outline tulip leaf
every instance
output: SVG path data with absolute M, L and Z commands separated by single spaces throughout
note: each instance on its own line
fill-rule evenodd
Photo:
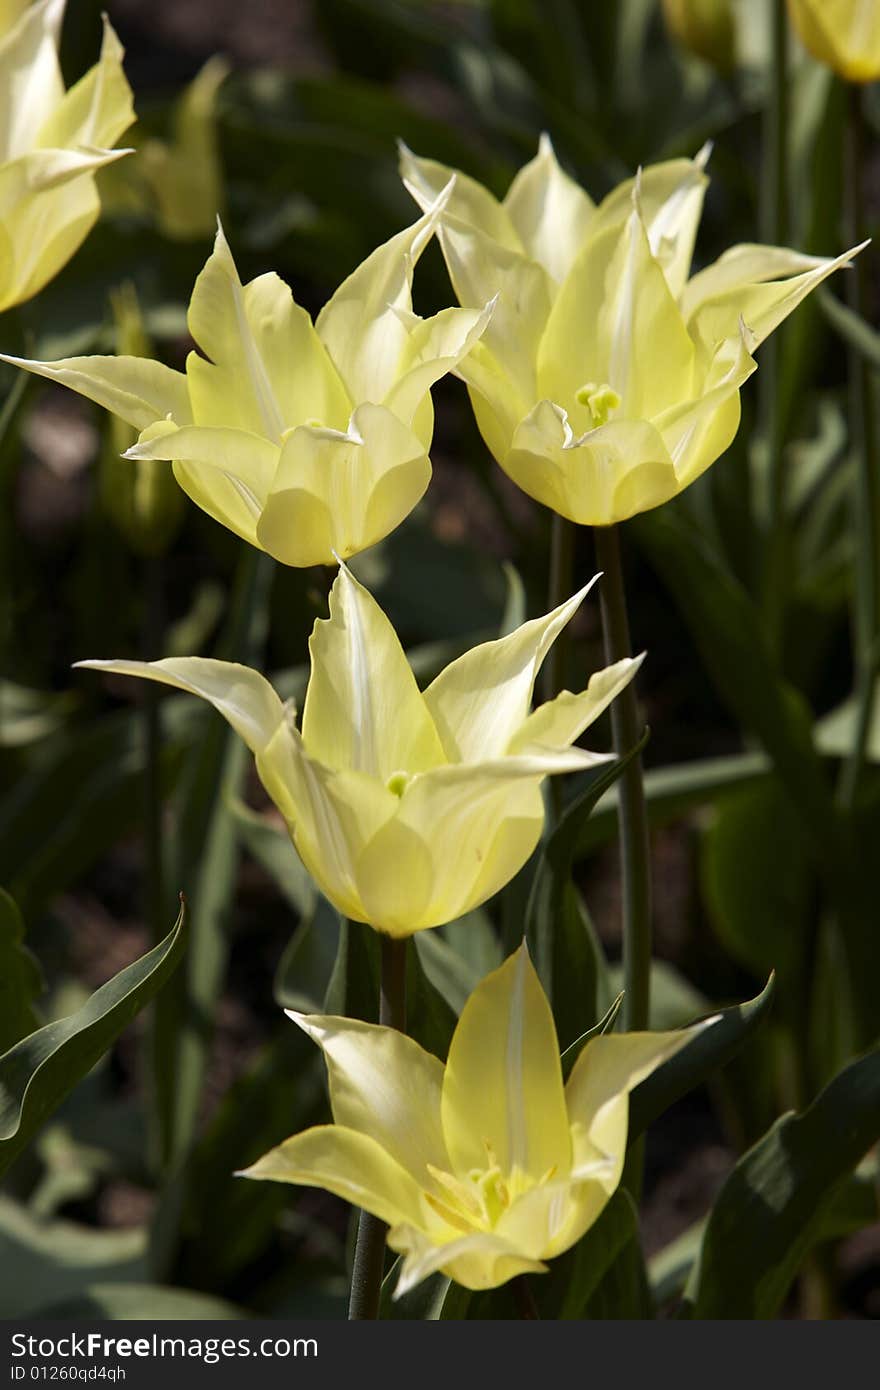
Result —
M 543 1283 L 536 1294 L 543 1316 L 567 1320 L 610 1315 L 594 1311 L 600 1304 L 607 1305 L 610 1297 L 601 1287 L 607 1277 L 615 1289 L 612 1317 L 643 1317 L 646 1302 L 643 1264 L 639 1247 L 639 1227 L 636 1209 L 630 1194 L 620 1187 L 613 1195 L 599 1217 L 573 1249 L 553 1264 L 546 1289 Z M 619 1304 L 615 1301 L 618 1293 L 623 1295 Z
M 853 347 L 875 371 L 880 371 L 880 333 L 856 312 L 838 299 L 825 288 L 820 288 L 816 296 L 818 304 L 831 325 L 847 345 Z
M 810 849 L 803 827 L 778 779 L 770 777 L 757 784 L 737 790 L 718 809 L 703 843 L 703 877 L 706 903 L 722 944 L 737 961 L 760 976 L 774 969 L 787 981 L 802 955 L 808 917 L 815 896 Z
M 95 1282 L 107 1283 L 112 1281 L 117 1288 L 129 1281 L 148 1278 L 146 1233 L 142 1227 L 119 1230 L 101 1230 L 66 1220 L 44 1220 L 8 1196 L 0 1196 L 0 1317 L 8 1319 L 42 1315 L 42 1307 L 76 1296 L 85 1285 Z
M 68 1017 L 49 1024 L 21 1039 L 0 1058 L 0 1174 L 6 1170 L 62 1100 L 109 1048 L 121 1032 L 161 988 L 179 963 L 183 949 L 183 910 L 182 906 L 177 922 L 166 939 L 98 989 L 79 1010 Z
M 0 888 L 0 1053 L 4 1052 L 21 1038 L 39 1028 L 39 1020 L 33 1006 L 33 1000 L 41 994 L 45 985 L 39 965 L 24 943 L 24 926 L 15 901 L 6 891 Z
M 187 1289 L 144 1283 L 129 1282 L 120 1284 L 109 1282 L 81 1285 L 70 1297 L 43 1305 L 31 1315 L 39 1319 L 114 1320 L 206 1320 L 215 1321 L 248 1318 L 251 1314 L 223 1299 Z
M 393 1296 L 399 1275 L 403 1257 L 398 1256 L 383 1280 L 379 1315 L 380 1319 L 409 1320 L 437 1320 L 441 1317 L 452 1283 L 448 1277 L 438 1273 L 424 1280 L 395 1300 Z
M 640 751 L 648 735 L 623 758 L 601 766 L 588 774 L 586 786 L 564 811 L 542 846 L 526 910 L 526 933 L 539 975 L 553 1008 L 559 1039 L 563 1049 L 584 1032 L 585 1025 L 591 1026 L 612 1000 L 613 994 L 607 982 L 605 959 L 580 893 L 572 881 L 572 870 L 578 851 L 583 828 L 596 802 L 621 774 L 628 761 Z
M 786 681 L 770 651 L 757 610 L 742 585 L 723 566 L 702 535 L 674 508 L 666 507 L 637 519 L 637 534 L 676 600 L 701 652 L 706 668 L 721 698 L 741 725 L 758 737 L 772 760 L 781 781 L 815 845 L 825 857 L 837 850 L 836 822 L 830 788 L 821 758 L 813 743 L 812 716 L 802 694 Z
M 748 1002 L 719 1011 L 717 1021 L 699 1032 L 692 1041 L 659 1067 L 631 1093 L 628 1143 L 633 1143 L 656 1118 L 681 1096 L 701 1083 L 711 1074 L 729 1061 L 768 1014 L 775 990 L 775 978 L 772 974 L 761 993 Z
M 784 1115 L 739 1161 L 722 1189 L 710 1214 L 697 1263 L 685 1295 L 693 1318 L 767 1319 L 775 1317 L 807 1251 L 824 1227 L 844 1183 L 880 1135 L 880 1046 L 848 1064 L 803 1112 Z
M 563 1051 L 560 1058 L 562 1065 L 564 1078 L 567 1078 L 583 1048 L 591 1038 L 611 1032 L 623 1001 L 624 994 L 620 992 L 614 1000 L 604 1015 L 594 1026 L 587 1030 Z

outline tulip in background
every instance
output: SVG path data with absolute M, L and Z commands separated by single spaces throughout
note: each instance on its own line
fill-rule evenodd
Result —
M 581 603 L 590 585 L 546 617 L 528 622 L 507 637 L 478 646 L 449 664 L 422 695 L 391 624 L 373 599 L 343 565 L 330 594 L 330 619 L 317 621 L 310 643 L 311 673 L 299 732 L 293 711 L 259 673 L 240 665 L 201 658 L 172 658 L 150 663 L 134 661 L 85 661 L 79 665 L 153 679 L 201 695 L 218 709 L 254 752 L 260 779 L 284 817 L 302 860 L 327 898 L 345 915 L 398 938 L 458 918 L 499 891 L 524 864 L 540 839 L 544 816 L 541 783 L 547 775 L 590 768 L 610 758 L 570 746 L 632 679 L 642 658 L 624 660 L 594 674 L 584 692 L 565 692 L 529 713 L 536 675 L 550 646 Z
M 787 0 L 791 22 L 804 45 L 816 58 L 846 80 L 855 83 L 870 83 L 880 78 L 880 0 Z
M 681 45 L 711 64 L 723 74 L 729 73 L 735 65 L 736 49 L 736 25 L 733 0 L 663 0 L 663 11 L 666 24 L 670 32 Z
M 57 49 L 66 0 L 43 0 L 29 9 L 19 3 L 5 6 L 5 17 L 14 21 L 0 39 L 0 311 L 29 299 L 58 273 L 80 246 L 99 215 L 100 202 L 95 182 L 96 171 L 131 151 L 111 147 L 134 120 L 132 95 L 122 69 L 123 50 L 106 17 L 100 60 L 75 86 L 65 93 Z
M 444 190 L 417 222 L 372 253 L 339 288 L 313 324 L 279 276 L 269 272 L 242 286 L 223 230 L 218 230 L 214 251 L 195 284 L 188 312 L 189 331 L 203 353 L 191 352 L 183 374 L 148 358 L 82 357 L 50 363 L 4 358 L 35 373 L 59 381 L 104 406 L 141 433 L 126 458 L 171 460 L 182 490 L 215 519 L 283 563 L 302 567 L 348 557 L 379 541 L 401 523 L 423 495 L 432 474 L 428 454 L 434 425 L 430 387 L 473 348 L 491 315 L 491 303 L 477 310 L 449 308 L 426 320 L 412 313 L 411 285 L 414 266 L 431 237 L 451 189 Z
M 404 1256 L 396 1289 L 397 1296 L 438 1270 L 470 1289 L 489 1289 L 523 1273 L 545 1271 L 546 1262 L 572 1246 L 594 1223 L 621 1181 L 627 1142 L 630 1091 L 713 1020 L 676 1032 L 599 1035 L 588 1040 L 564 1085 L 553 1014 L 524 945 L 499 968 L 484 978 L 467 1000 L 454 1031 L 446 1064 L 396 1030 L 346 1018 L 290 1013 L 290 1017 L 323 1048 L 328 1071 L 334 1124 L 315 1127 L 289 1139 L 245 1170 L 243 1176 L 322 1187 L 371 1212 L 389 1225 L 388 1244 Z
M 752 352 L 804 298 L 860 247 L 831 261 L 772 246 L 738 245 L 689 279 L 692 253 L 706 186 L 706 150 L 692 160 L 677 159 L 648 167 L 612 191 L 599 206 L 560 168 L 546 134 L 535 159 L 518 173 L 503 202 L 459 172 L 437 229 L 453 285 L 461 305 L 474 306 L 497 294 L 499 304 L 478 346 L 459 364 L 486 447 L 522 490 L 573 522 L 606 527 L 671 499 L 698 477 L 729 447 L 740 422 L 739 388 L 756 367 Z M 453 171 L 402 148 L 401 169 L 408 188 L 421 206 L 430 206 Z

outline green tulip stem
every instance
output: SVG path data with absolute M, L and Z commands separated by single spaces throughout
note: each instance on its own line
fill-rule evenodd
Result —
M 162 732 L 158 686 L 152 682 L 145 682 L 142 698 L 144 757 L 144 771 L 145 911 L 154 942 L 161 940 L 165 929 L 165 910 L 162 841 L 162 804 L 161 769 Z M 164 613 L 164 566 L 162 556 L 147 557 L 144 563 L 144 616 L 142 632 L 143 661 L 159 660 L 163 655 Z
M 511 1286 L 519 1317 L 524 1320 L 540 1320 L 540 1315 L 533 1291 L 525 1274 L 520 1274 L 512 1280 Z
M 641 758 L 636 756 L 628 763 L 617 784 L 622 869 L 624 1002 L 621 1009 L 624 1031 L 647 1029 L 649 1016 L 651 948 L 651 894 L 648 827 Z M 603 574 L 599 587 L 606 664 L 610 664 L 632 655 L 622 569 L 618 526 L 595 527 L 594 532 L 598 565 Z M 614 749 L 619 758 L 631 750 L 643 732 L 634 685 L 631 681 L 610 705 Z
M 763 347 L 759 388 L 759 411 L 767 448 L 765 598 L 769 628 L 775 642 L 780 642 L 788 571 L 788 539 L 785 512 L 786 486 L 785 461 L 785 414 L 780 396 L 780 373 L 783 333 L 777 331 Z M 789 204 L 788 141 L 789 111 L 788 70 L 788 24 L 785 0 L 772 0 L 771 28 L 772 58 L 767 104 L 764 119 L 764 150 L 762 223 L 764 239 L 777 247 L 788 243 Z
M 880 538 L 880 480 L 872 377 L 867 361 L 854 347 L 849 350 L 849 373 L 856 466 L 854 504 L 855 563 L 853 617 L 853 635 L 857 718 L 853 744 L 842 770 L 839 791 L 841 805 L 850 810 L 855 804 L 864 767 L 875 701 L 878 661 L 878 632 L 880 575 L 878 571 Z M 852 245 L 862 238 L 865 224 L 863 180 L 867 157 L 862 89 L 854 85 L 848 89 L 848 115 L 846 141 L 846 234 Z M 859 256 L 846 276 L 850 308 L 863 317 L 869 317 L 866 257 Z
M 573 579 L 574 565 L 574 527 L 573 522 L 554 512 L 552 517 L 548 612 L 553 610 L 571 597 L 574 585 Z M 559 635 L 551 648 L 544 670 L 544 697 L 547 701 L 556 697 L 565 686 L 569 647 L 568 627 Z
M 352 1271 L 349 1310 L 349 1320 L 378 1319 L 384 1266 L 387 1224 L 368 1212 L 360 1211 Z M 381 971 L 379 1005 L 379 1024 L 404 1032 L 406 1027 L 406 977 L 407 941 L 381 934 Z

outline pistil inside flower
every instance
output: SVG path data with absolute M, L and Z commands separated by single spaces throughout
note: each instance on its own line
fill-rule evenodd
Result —
M 402 797 L 405 790 L 412 776 L 412 774 L 403 770 L 396 770 L 388 779 L 386 785 L 389 791 L 398 797 Z
M 621 406 L 621 396 L 607 383 L 586 382 L 576 393 L 577 402 L 586 407 L 590 414 L 593 427 L 597 428 L 607 423 L 611 413 Z

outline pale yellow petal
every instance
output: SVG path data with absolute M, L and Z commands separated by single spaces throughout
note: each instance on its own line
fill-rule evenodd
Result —
M 610 525 L 664 502 L 677 493 L 678 481 L 674 466 L 660 434 L 651 422 L 614 420 L 575 438 L 564 409 L 546 400 L 539 403 L 516 430 L 509 452 L 500 461 L 504 470 L 523 491 L 574 522 L 587 525 Z
M 259 511 L 253 493 L 232 475 L 221 473 L 214 465 L 175 460 L 172 465 L 172 471 L 179 485 L 192 501 L 216 521 L 255 547 L 260 548 L 256 533 Z
M 124 50 L 106 15 L 103 19 L 103 37 L 99 61 L 72 87 L 40 126 L 34 143 L 41 148 L 76 146 L 109 149 L 134 121 L 133 95 L 124 73 L 122 65 Z
M 524 1256 L 504 1238 L 488 1232 L 476 1232 L 438 1245 L 423 1231 L 408 1225 L 400 1225 L 391 1230 L 388 1237 L 390 1247 L 405 1256 L 393 1297 L 398 1298 L 434 1273 L 440 1271 L 464 1287 L 475 1291 L 497 1287 L 520 1274 L 545 1272 L 546 1266 L 542 1263 Z
M 481 311 L 470 309 L 444 309 L 430 319 L 419 319 L 412 325 L 400 362 L 401 375 L 392 388 L 384 403 L 405 425 L 412 426 L 417 409 L 431 386 L 445 374 L 454 370 L 480 339 L 486 328 L 495 307 L 495 301 L 491 300 Z M 427 449 L 430 443 L 430 434 L 421 440 Z
M 28 300 L 41 290 L 67 263 L 78 249 L 96 222 L 100 209 L 93 173 L 89 172 L 69 180 L 60 186 L 47 188 L 33 195 L 27 195 L 10 210 L 3 213 L 0 223 L 0 311 Z M 91 163 L 102 162 L 118 157 L 112 154 Z M 36 156 L 25 156 L 29 166 Z
M 525 623 L 506 637 L 479 645 L 449 664 L 426 689 L 424 698 L 450 760 L 469 762 L 484 761 L 504 753 L 528 715 L 537 674 L 552 644 L 579 607 L 595 581 L 595 577 L 572 597 L 544 617 Z
M 167 658 L 154 662 L 119 660 L 89 660 L 77 662 L 75 666 L 146 678 L 193 693 L 210 702 L 227 720 L 252 751 L 257 752 L 266 748 L 285 716 L 283 704 L 269 682 L 257 672 L 243 665 L 206 658 Z
M 849 82 L 865 83 L 875 81 L 880 75 L 880 17 L 876 0 L 788 0 L 788 7 L 792 22 L 802 42 L 815 57 Z
M 654 422 L 670 454 L 681 488 L 689 485 L 728 448 L 736 434 L 740 419 L 739 388 L 758 367 L 751 354 L 753 342 L 749 333 L 743 328 L 735 348 L 729 343 L 722 344 L 710 368 L 702 392 L 695 400 L 661 413 Z M 730 362 L 732 350 L 736 354 Z
M 330 619 L 316 621 L 310 643 L 312 669 L 303 712 L 303 738 L 310 757 L 316 758 L 328 767 L 354 769 L 387 782 L 396 772 L 416 773 L 444 761 L 437 732 L 394 629 L 371 595 L 343 565 L 330 592 Z
M 34 146 L 36 132 L 62 99 L 64 89 L 57 51 L 58 41 L 66 0 L 43 0 L 29 8 L 0 42 L 0 164 L 13 159 Z
M 637 1085 L 717 1019 L 713 1018 L 675 1032 L 608 1034 L 592 1038 L 586 1045 L 577 1060 L 565 1085 L 565 1099 L 573 1131 L 575 1172 L 581 1163 L 594 1164 L 596 1149 L 622 1163 L 628 1129 L 628 1096 Z M 577 1140 L 580 1134 L 586 1142 L 582 1150 Z
M 455 177 L 446 207 L 449 214 L 464 223 L 478 228 L 488 236 L 510 250 L 522 251 L 524 247 L 505 206 L 481 183 L 460 171 L 433 160 L 421 158 L 415 154 L 401 141 L 399 145 L 399 166 L 401 175 L 409 191 L 423 211 L 427 211 Z
M 403 320 L 412 307 L 411 288 L 415 264 L 433 235 L 448 193 L 443 191 L 419 220 L 375 250 L 340 286 L 317 318 L 316 330 L 344 382 L 353 403 L 384 401 L 401 373 L 401 361 L 407 348 L 408 330 Z
M 419 1187 L 410 1175 L 371 1137 L 338 1125 L 327 1125 L 312 1128 L 292 1137 L 267 1153 L 239 1175 L 253 1179 L 278 1181 L 324 1189 L 365 1210 L 392 1225 L 404 1222 L 421 1223 L 423 1205 Z
M 517 173 L 504 200 L 504 206 L 528 256 L 539 263 L 558 284 L 562 282 L 583 245 L 595 211 L 593 202 L 580 186 L 560 168 L 548 134 L 543 133 L 540 138 L 538 154 Z
M 302 566 L 349 558 L 385 537 L 402 522 L 424 494 L 431 477 L 431 466 L 421 440 L 384 405 L 363 404 L 354 411 L 348 430 L 339 432 L 301 426 L 286 437 L 257 531 L 260 544 L 283 563 Z
M 275 273 L 264 274 L 243 287 L 222 229 L 218 229 L 213 252 L 195 283 L 187 317 L 191 334 L 209 362 L 193 353 L 186 363 L 195 421 L 200 424 L 238 428 L 260 434 L 279 445 L 286 430 L 312 418 L 331 428 L 345 427 L 351 403 L 305 311 L 295 304 L 289 288 Z
M 638 201 L 621 230 L 614 226 L 590 238 L 559 292 L 542 338 L 538 361 L 538 396 L 559 402 L 567 411 L 574 433 L 590 430 L 605 421 L 595 419 L 586 398 L 590 387 L 610 388 L 620 400 L 616 418 L 622 421 L 645 419 L 692 394 L 695 349 L 660 265 L 652 253 Z
M 611 228 L 622 230 L 630 215 L 634 191 L 638 188 L 638 194 L 651 251 L 663 269 L 671 292 L 676 299 L 681 293 L 687 280 L 708 181 L 705 171 L 710 151 L 710 146 L 704 146 L 694 159 L 675 159 L 644 167 L 637 176 L 620 183 L 599 205 L 590 226 L 590 236 L 595 237 Z
M 753 346 L 759 345 L 800 303 L 806 296 L 836 270 L 847 265 L 869 243 L 863 243 L 834 258 L 807 257 L 785 248 L 748 245 L 734 246 L 690 281 L 682 299 L 682 309 L 693 337 L 711 354 L 723 340 L 737 338 L 740 320 L 744 321 L 752 336 Z
M 323 893 L 345 917 L 373 924 L 355 885 L 354 866 L 363 849 L 397 809 L 397 798 L 375 779 L 355 771 L 334 772 L 306 754 L 300 733 L 285 721 L 256 760 L 261 781 L 285 819 L 297 851 Z
M 346 1018 L 289 1012 L 289 1016 L 322 1048 L 327 1066 L 334 1123 L 371 1137 L 424 1187 L 431 1181 L 427 1164 L 446 1170 L 449 1164 L 442 1132 L 440 1108 L 444 1065 L 412 1039 L 395 1029 Z
M 512 754 L 526 753 L 536 748 L 561 748 L 573 743 L 601 714 L 634 677 L 644 658 L 644 654 L 636 658 L 627 658 L 596 672 L 590 677 L 586 690 L 578 694 L 566 690 L 531 713 L 512 740 L 508 751 Z
M 571 1161 L 571 1145 L 557 1038 L 552 1013 L 524 944 L 498 969 L 485 976 L 465 1004 L 450 1045 L 442 1093 L 442 1123 L 448 1151 L 457 1172 L 465 1176 L 472 1169 L 484 1170 L 496 1162 L 505 1176 L 517 1171 L 537 1181 L 553 1168 L 566 1175 Z
M 165 428 L 148 430 L 123 456 L 133 460 L 146 458 L 172 460 L 202 465 L 203 486 L 208 486 L 211 473 L 236 479 L 242 492 L 249 494 L 253 511 L 258 514 L 269 491 L 279 460 L 279 448 L 264 437 L 241 430 L 197 425 L 187 425 L 175 430 Z
M 155 361 L 133 357 L 76 357 L 47 363 L 0 354 L 0 359 L 66 386 L 107 409 L 140 431 L 169 415 L 177 424 L 187 424 L 190 418 L 186 379 L 183 374 Z

